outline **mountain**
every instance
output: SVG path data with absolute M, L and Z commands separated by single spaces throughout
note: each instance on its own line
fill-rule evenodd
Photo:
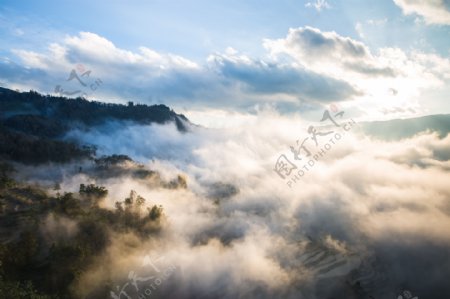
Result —
M 446 136 L 450 131 L 450 115 L 430 115 L 416 118 L 404 119 L 398 119 L 385 121 L 365 122 L 360 124 L 364 133 L 376 138 L 386 140 L 397 140 L 411 137 L 419 133 L 427 131 L 436 132 L 441 138 Z
M 12 160 L 18 162 L 36 164 L 50 162 L 67 162 L 75 159 L 92 157 L 95 153 L 95 148 L 67 141 L 62 138 L 69 130 L 77 128 L 86 130 L 110 121 L 126 121 L 138 124 L 149 124 L 154 123 L 161 124 L 173 122 L 179 131 L 186 132 L 190 121 L 183 115 L 175 113 L 172 109 L 164 105 L 147 105 L 130 102 L 126 105 L 90 101 L 83 98 L 72 99 L 39 94 L 35 91 L 25 92 L 19 92 L 4 88 L 0 88 L 0 159 Z
M 68 129 L 71 125 L 78 124 L 89 126 L 98 125 L 110 120 L 130 121 L 142 124 L 175 122 L 179 131 L 186 131 L 187 128 L 185 124 L 189 122 L 184 115 L 175 113 L 172 109 L 164 105 L 152 105 L 136 104 L 128 101 L 128 105 L 98 102 L 99 101 L 90 101 L 83 98 L 78 98 L 72 99 L 46 95 L 42 95 L 34 91 L 26 92 L 19 92 L 4 88 L 0 88 L 0 118 L 5 126 L 27 133 L 36 134 L 46 134 L 54 137 L 62 134 L 64 128 Z

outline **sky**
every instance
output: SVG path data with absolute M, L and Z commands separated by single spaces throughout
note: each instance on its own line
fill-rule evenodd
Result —
M 74 129 L 63 138 L 97 146 L 97 155 L 126 154 L 139 164 L 123 164 L 124 171 L 137 167 L 157 171 L 167 183 L 183 175 L 189 188 L 167 189 L 148 179 L 139 179 L 126 172 L 119 177 L 101 176 L 88 160 L 81 173 L 78 161 L 66 167 L 55 164 L 36 167 L 24 164 L 20 176 L 52 189 L 56 180 L 61 180 L 61 191 L 78 192 L 80 184 L 94 183 L 110 190 L 106 205 L 111 208 L 134 190 L 147 199 L 147 205 L 163 205 L 167 222 L 160 236 L 140 243 L 130 234 L 115 235 L 109 247 L 77 281 L 76 289 L 85 296 L 114 281 L 126 281 L 130 271 L 141 270 L 138 260 L 150 251 L 176 265 L 177 270 L 159 289 L 165 298 L 223 297 L 292 298 L 337 298 L 340 283 L 347 289 L 351 277 L 354 289 L 369 288 L 394 294 L 375 298 L 400 298 L 399 292 L 410 290 L 416 298 L 439 298 L 450 293 L 447 281 L 450 270 L 450 192 L 448 188 L 450 164 L 450 138 L 430 131 L 393 140 L 373 137 L 361 130 L 360 122 L 450 113 L 450 4 L 448 0 L 363 0 L 157 1 L 40 1 L 0 0 L 0 86 L 25 91 L 32 89 L 44 93 L 120 103 L 166 104 L 200 126 L 190 126 L 188 132 L 179 132 L 174 123 L 143 125 L 112 121 L 84 130 Z M 327 132 L 311 133 L 310 120 L 319 121 L 325 109 L 340 113 L 332 114 L 342 126 L 333 126 L 327 117 Z M 335 273 L 331 273 L 327 258 L 330 252 L 345 260 Z M 289 173 L 280 176 L 279 161 L 292 163 Z M 390 126 L 393 132 L 409 131 L 407 125 Z M 63 220 L 50 219 L 50 226 L 64 226 Z M 306 261 L 319 256 L 319 267 Z M 319 251 L 308 252 L 309 244 L 318 245 Z M 348 266 L 354 257 L 358 264 Z
M 186 115 L 195 122 L 209 126 L 220 126 L 229 123 L 237 124 L 262 111 L 270 110 L 280 114 L 298 114 L 307 118 L 315 116 L 331 103 L 343 108 L 356 118 L 365 120 L 403 118 L 433 114 L 450 113 L 450 107 L 447 103 L 450 89 L 450 2 L 446 0 L 396 0 L 362 1 L 351 0 L 209 1 L 19 1 L 1 0 L 0 12 L 0 86 L 27 91 L 31 89 L 44 93 L 72 96 L 83 95 L 89 99 L 123 103 L 130 101 L 148 104 L 165 104 Z

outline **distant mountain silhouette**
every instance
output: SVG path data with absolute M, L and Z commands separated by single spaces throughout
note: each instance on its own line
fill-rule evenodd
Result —
M 95 149 L 61 139 L 70 129 L 77 128 L 88 129 L 112 120 L 133 122 L 139 124 L 148 124 L 155 123 L 162 124 L 172 122 L 176 124 L 178 130 L 182 132 L 186 131 L 190 122 L 184 115 L 176 113 L 165 105 L 155 105 L 151 106 L 129 102 L 128 105 L 105 103 L 78 98 L 72 99 L 39 94 L 35 91 L 25 92 L 19 92 L 4 88 L 0 88 L 0 159 L 12 160 L 18 162 L 36 164 L 50 162 L 67 162 L 75 159 L 95 157 Z
M 419 133 L 427 131 L 436 132 L 441 138 L 446 136 L 450 131 L 450 115 L 430 115 L 416 118 L 404 119 L 399 119 L 386 121 L 364 122 L 360 124 L 364 133 L 383 140 L 397 140 L 411 137 Z
M 29 134 L 50 137 L 57 137 L 74 124 L 90 126 L 97 125 L 110 120 L 118 120 L 131 121 L 142 124 L 175 122 L 179 131 L 186 131 L 186 125 L 189 121 L 184 115 L 176 113 L 168 107 L 164 105 L 153 105 L 135 104 L 129 101 L 128 105 L 107 103 L 95 101 L 90 101 L 83 98 L 78 98 L 72 99 L 56 96 L 42 95 L 34 91 L 26 92 L 19 92 L 4 88 L 0 88 L 0 117 L 4 126 Z

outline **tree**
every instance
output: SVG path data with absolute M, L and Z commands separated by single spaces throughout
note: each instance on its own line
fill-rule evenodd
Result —
M 59 207 L 61 211 L 67 215 L 72 216 L 79 214 L 82 212 L 80 203 L 79 199 L 75 198 L 72 193 L 67 193 L 66 191 L 63 195 L 58 198 L 59 200 Z
M 86 186 L 85 184 L 80 184 L 79 193 L 91 199 L 101 199 L 106 197 L 108 193 L 108 191 L 105 187 L 101 186 L 97 186 L 93 184 L 90 184 Z
M 163 208 L 160 204 L 160 206 L 155 205 L 151 208 L 152 209 L 148 208 L 149 213 L 148 217 L 153 221 L 160 219 L 163 214 Z

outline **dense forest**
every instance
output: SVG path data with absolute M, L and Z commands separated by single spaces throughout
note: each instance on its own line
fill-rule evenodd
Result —
M 42 95 L 35 91 L 23 92 L 19 92 L 4 88 L 0 88 L 0 109 L 2 118 L 18 116 L 22 117 L 27 116 L 24 120 L 31 122 L 17 128 L 22 130 L 31 129 L 41 129 L 48 128 L 49 132 L 38 130 L 33 131 L 42 134 L 56 134 L 61 133 L 54 125 L 75 123 L 76 122 L 87 125 L 97 125 L 105 121 L 113 119 L 118 120 L 125 120 L 137 122 L 142 124 L 157 123 L 163 123 L 171 121 L 175 122 L 180 130 L 186 129 L 182 122 L 188 120 L 184 115 L 176 113 L 168 107 L 164 105 L 153 105 L 135 104 L 130 101 L 128 105 L 98 102 L 99 101 L 90 101 L 80 97 L 73 99 L 58 96 Z M 13 120 L 6 120 L 6 124 L 14 126 L 21 123 Z M 34 124 L 42 127 L 38 128 L 33 127 Z M 44 124 L 45 119 L 50 121 Z
M 31 164 L 36 164 L 48 162 L 67 162 L 78 159 L 93 157 L 95 153 L 95 147 L 79 144 L 61 139 L 68 131 L 75 128 L 87 130 L 92 127 L 112 120 L 121 121 L 128 121 L 140 124 L 175 122 L 178 130 L 183 132 L 187 130 L 188 119 L 183 115 L 178 114 L 165 105 L 156 105 L 150 106 L 129 102 L 128 105 L 105 103 L 87 100 L 83 98 L 67 99 L 69 98 L 42 95 L 34 91 L 26 92 L 18 92 L 0 87 L 0 158 Z
M 163 207 L 155 205 L 145 211 L 142 207 L 146 200 L 132 190 L 129 197 L 120 202 L 116 202 L 116 210 L 101 208 L 98 203 L 108 195 L 108 190 L 101 186 L 81 184 L 78 193 L 58 193 L 54 196 L 49 195 L 46 190 L 37 187 L 19 183 L 8 177 L 8 172 L 13 169 L 2 163 L 0 182 L 0 294 L 5 298 L 72 298 L 73 294 L 70 288 L 92 262 L 94 257 L 102 253 L 107 247 L 113 234 L 132 233 L 144 240 L 157 235 L 163 222 Z M 63 234 L 54 234 L 55 237 L 50 240 L 42 233 L 42 225 L 50 219 L 57 223 L 61 221 L 71 221 L 77 224 L 77 231 L 70 238 Z M 112 286 L 104 285 L 99 291 L 104 299 Z
M 0 95 L 0 298 L 44 299 L 49 298 L 79 298 L 74 286 L 93 261 L 107 249 L 113 237 L 132 234 L 142 241 L 155 237 L 159 234 L 165 218 L 162 206 L 153 204 L 133 190 L 121 201 L 116 201 L 113 208 L 102 205 L 109 195 L 106 187 L 89 182 L 93 180 L 128 177 L 142 181 L 156 188 L 176 189 L 188 187 L 185 178 L 181 175 L 170 181 L 163 180 L 158 173 L 135 162 L 127 155 L 97 156 L 96 148 L 65 139 L 64 135 L 73 128 L 85 130 L 111 120 L 126 121 L 142 124 L 174 122 L 178 130 L 185 132 L 188 121 L 184 116 L 176 113 L 164 105 L 147 106 L 130 103 L 126 105 L 100 103 L 81 98 L 69 99 L 61 97 L 45 96 L 33 91 L 23 93 L 1 88 Z M 49 161 L 53 165 L 76 169 L 71 175 L 84 174 L 87 183 L 81 183 L 77 192 L 68 192 L 60 187 L 60 180 L 56 178 L 53 188 L 18 180 L 15 176 L 26 167 L 49 165 Z M 106 298 L 114 287 L 111 282 L 100 286 L 90 298 Z M 77 227 L 72 234 L 62 231 L 63 223 L 72 223 Z M 55 232 L 42 233 L 50 221 Z M 82 170 L 80 165 L 89 166 Z

